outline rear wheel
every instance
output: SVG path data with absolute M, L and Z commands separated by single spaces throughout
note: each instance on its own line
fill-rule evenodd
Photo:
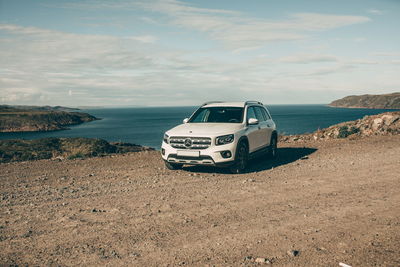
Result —
M 235 174 L 242 173 L 246 170 L 248 162 L 248 149 L 247 145 L 243 142 L 241 142 L 238 146 L 236 150 L 235 160 L 234 164 L 230 167 L 230 171 Z
M 268 154 L 268 157 L 274 159 L 277 157 L 277 150 L 278 152 L 277 145 L 277 139 L 276 135 L 273 135 L 271 138 Z
M 178 164 L 172 163 L 165 161 L 165 166 L 170 170 L 175 170 L 182 169 L 183 165 L 184 164 Z

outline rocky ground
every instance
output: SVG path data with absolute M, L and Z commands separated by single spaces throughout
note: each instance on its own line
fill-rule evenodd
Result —
M 400 266 L 400 171 L 400 135 L 388 135 L 353 139 L 307 140 L 281 144 L 278 160 L 270 161 L 261 158 L 252 162 L 250 173 L 231 175 L 219 169 L 192 167 L 179 171 L 170 171 L 165 168 L 157 151 L 148 151 L 81 160 L 45 160 L 0 164 L 0 265 L 96 266 L 100 265 L 115 266 L 250 266 L 271 264 L 275 266 L 338 266 L 343 263 L 353 266 Z

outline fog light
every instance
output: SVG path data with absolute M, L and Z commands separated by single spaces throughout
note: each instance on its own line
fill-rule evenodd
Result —
M 230 158 L 232 155 L 233 154 L 229 151 L 224 151 L 220 152 L 222 157 L 225 158 Z
M 161 151 L 162 155 L 165 155 L 165 149 L 162 148 Z

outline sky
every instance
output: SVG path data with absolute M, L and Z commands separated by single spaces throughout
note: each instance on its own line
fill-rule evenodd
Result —
M 118 106 L 181 106 L 198 105 L 205 101 L 218 100 L 228 101 L 257 100 L 267 104 L 323 104 L 348 95 L 363 94 L 380 94 L 400 91 L 400 0 L 337 0 L 333 1 L 309 0 L 181 0 L 81 0 L 77 1 L 51 0 L 0 0 L 0 104 L 38 105 L 89 106 L 113 107 Z

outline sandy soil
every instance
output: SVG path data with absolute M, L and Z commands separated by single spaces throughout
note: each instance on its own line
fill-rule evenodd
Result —
M 259 159 L 253 162 L 250 173 L 238 175 L 227 174 L 220 170 L 193 167 L 178 171 L 170 171 L 164 168 L 158 152 L 143 152 L 100 158 L 58 161 L 44 160 L 32 162 L 0 164 L 1 187 L 0 226 L 0 265 L 39 265 L 62 266 L 78 265 L 137 266 L 250 266 L 262 264 L 277 266 L 339 266 L 340 261 L 352 266 L 400 266 L 400 135 L 352 140 L 337 140 L 280 145 L 280 158 L 274 161 Z

